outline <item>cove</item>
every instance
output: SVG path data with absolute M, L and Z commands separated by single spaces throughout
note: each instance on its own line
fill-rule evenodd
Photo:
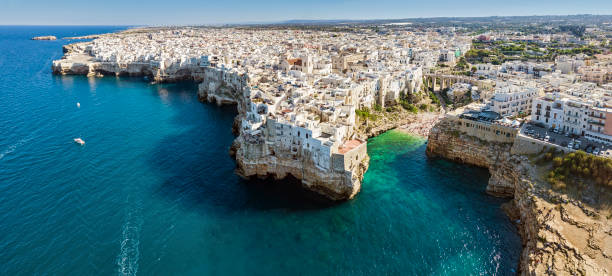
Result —
M 230 126 L 236 113 L 233 107 L 199 103 L 195 85 L 188 83 L 150 85 L 141 79 L 108 77 L 54 76 L 50 75 L 50 62 L 61 55 L 61 47 L 66 41 L 29 41 L 34 34 L 57 33 L 75 34 L 74 29 L 43 27 L 2 27 L 1 44 L 0 115 L 0 247 L 1 273 L 5 275 L 42 273 L 57 274 L 221 274 L 238 275 L 303 274 L 307 275 L 368 274 L 446 275 L 451 274 L 514 274 L 521 249 L 519 235 L 498 206 L 504 201 L 484 194 L 488 174 L 486 170 L 425 157 L 425 139 L 391 131 L 369 140 L 370 167 L 365 176 L 361 192 L 353 200 L 331 206 L 321 206 L 303 197 L 299 192 L 277 184 L 245 181 L 234 174 L 235 163 L 227 153 L 233 139 Z M 77 36 L 115 29 L 96 27 L 78 27 Z M 80 136 L 87 142 L 84 147 L 77 146 L 71 140 Z

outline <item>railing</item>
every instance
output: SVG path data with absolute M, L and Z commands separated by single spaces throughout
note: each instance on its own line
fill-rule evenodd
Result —
M 591 124 L 602 126 L 605 126 L 605 124 L 598 121 L 595 121 L 589 120 L 588 123 Z
M 586 114 L 590 117 L 593 118 L 602 119 L 606 119 L 605 115 L 604 117 L 603 114 L 600 114 L 600 116 L 595 116 L 594 113 L 589 113 L 591 114 Z

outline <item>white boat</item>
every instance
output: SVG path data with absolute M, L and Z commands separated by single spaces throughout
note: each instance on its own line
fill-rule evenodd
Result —
M 77 102 L 77 108 L 80 108 L 80 104 L 81 103 Z
M 85 145 L 84 139 L 83 141 L 81 138 L 75 138 L 74 141 L 79 144 L 81 145 Z

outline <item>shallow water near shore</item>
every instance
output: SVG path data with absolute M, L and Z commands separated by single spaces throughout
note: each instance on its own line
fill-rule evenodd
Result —
M 190 83 L 151 85 L 139 78 L 88 78 L 81 76 L 52 76 L 50 70 L 51 60 L 61 58 L 63 41 L 30 41 L 31 37 L 41 35 L 71 36 L 113 31 L 118 27 L 0 27 L 0 148 L 0 275 L 43 274 L 240 275 L 279 275 L 289 274 L 322 275 L 355 274 L 450 275 L 480 274 L 512 275 L 517 267 L 521 246 L 516 230 L 500 209 L 501 200 L 484 194 L 489 175 L 486 170 L 425 157 L 425 139 L 391 130 L 369 141 L 370 167 L 364 178 L 362 190 L 353 200 L 330 206 L 317 204 L 302 196 L 299 191 L 277 184 L 245 182 L 233 173 L 235 163 L 227 153 L 233 139 L 231 128 L 236 109 L 197 102 L 196 85 Z M 75 144 L 72 139 L 79 137 L 86 141 L 85 147 Z

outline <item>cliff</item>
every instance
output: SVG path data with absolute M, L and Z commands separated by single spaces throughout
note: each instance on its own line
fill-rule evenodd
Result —
M 438 156 L 462 163 L 488 168 L 491 176 L 486 189 L 489 194 L 513 198 L 504 208 L 510 217 L 517 225 L 523 241 L 523 248 L 519 270 L 521 275 L 607 275 L 612 272 L 612 223 L 598 208 L 585 204 L 581 201 L 551 190 L 549 185 L 539 177 L 540 173 L 537 168 L 527 156 L 516 154 L 521 150 L 513 143 L 501 143 L 482 140 L 459 131 L 450 120 L 442 119 L 430 132 L 426 154 L 433 157 Z
M 324 165 L 316 163 L 321 158 L 316 154 L 305 149 L 304 144 L 295 146 L 301 142 L 295 140 L 288 146 L 272 142 L 277 140 L 274 127 L 264 123 L 259 130 L 254 131 L 248 126 L 252 125 L 246 115 L 253 107 L 251 96 L 251 83 L 248 73 L 232 69 L 195 66 L 180 66 L 176 64 L 166 65 L 162 68 L 151 63 L 142 63 L 98 62 L 88 52 L 88 41 L 64 46 L 64 57 L 52 63 L 52 72 L 59 75 L 116 76 L 146 76 L 156 82 L 194 81 L 199 83 L 197 94 L 200 100 L 218 104 L 236 104 L 238 113 L 232 128 L 237 136 L 229 152 L 236 158 L 236 174 L 248 179 L 252 177 L 282 179 L 290 175 L 299 180 L 304 188 L 317 193 L 331 200 L 345 200 L 353 198 L 360 190 L 363 176 L 368 167 L 367 144 L 362 139 L 359 145 L 342 153 L 328 153 L 329 162 Z
M 364 139 L 365 139 L 377 136 L 391 129 L 398 129 L 413 135 L 418 135 L 423 137 L 427 137 L 431 129 L 443 115 L 435 112 L 423 112 L 415 114 L 400 107 L 390 112 L 386 111 L 371 111 L 376 118 L 375 120 L 368 118 L 363 118 L 358 120 L 356 134 Z

